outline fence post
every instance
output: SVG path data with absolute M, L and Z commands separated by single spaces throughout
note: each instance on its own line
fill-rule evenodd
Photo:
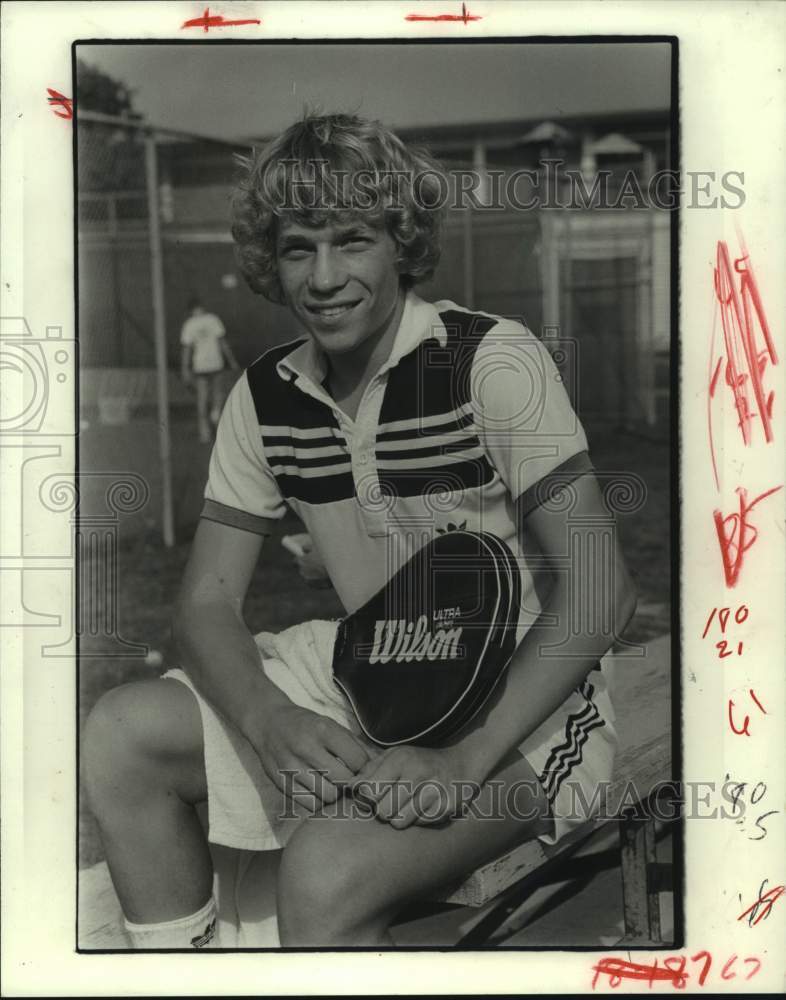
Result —
M 162 249 L 158 203 L 157 155 L 155 138 L 152 131 L 146 131 L 145 136 L 145 155 L 152 287 L 156 362 L 159 439 L 162 478 L 163 526 L 163 539 L 167 548 L 174 546 L 174 530 L 169 409 L 168 401 L 166 331 Z
M 563 335 L 565 331 L 560 331 L 560 290 L 559 257 L 553 219 L 547 210 L 541 209 L 539 213 L 541 253 L 540 258 L 541 279 L 543 303 L 542 308 L 542 325 L 553 327 Z
M 473 220 L 473 207 L 468 204 L 462 208 L 463 214 L 463 267 L 464 289 L 463 296 L 466 307 L 472 310 L 475 306 L 475 286 L 474 247 Z

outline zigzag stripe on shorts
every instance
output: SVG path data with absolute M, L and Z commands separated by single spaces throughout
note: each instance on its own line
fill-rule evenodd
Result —
M 564 741 L 552 749 L 540 777 L 549 800 L 553 802 L 563 782 L 570 774 L 576 765 L 582 761 L 582 752 L 591 731 L 606 724 L 591 698 L 595 688 L 585 680 L 580 687 L 578 692 L 587 700 L 587 705 L 579 712 L 569 716 L 566 724 Z

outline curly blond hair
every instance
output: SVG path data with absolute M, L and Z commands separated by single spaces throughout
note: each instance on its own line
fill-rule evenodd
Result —
M 402 283 L 406 288 L 432 277 L 440 256 L 440 230 L 448 183 L 440 165 L 424 150 L 408 146 L 379 122 L 347 114 L 307 114 L 250 157 L 237 157 L 243 174 L 232 196 L 232 229 L 239 266 L 250 288 L 274 302 L 285 301 L 278 274 L 276 246 L 278 224 L 283 218 L 314 227 L 360 215 L 366 222 L 383 223 L 398 248 L 397 260 Z

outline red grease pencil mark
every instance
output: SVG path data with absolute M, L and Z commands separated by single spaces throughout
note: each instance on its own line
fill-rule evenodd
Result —
M 759 531 L 748 522 L 748 516 L 755 506 L 764 499 L 783 488 L 779 486 L 764 492 L 748 504 L 746 490 L 740 486 L 736 491 L 739 498 L 739 511 L 724 517 L 718 509 L 714 510 L 713 515 L 722 557 L 726 586 L 731 588 L 737 585 L 745 554 L 757 540 Z
M 736 728 L 734 721 L 732 711 L 734 707 L 734 703 L 730 698 L 728 705 L 729 724 L 734 734 L 750 736 L 749 727 L 750 717 L 746 714 L 742 728 Z
M 726 628 L 732 613 L 732 609 L 728 607 L 721 608 L 713 607 L 707 620 L 701 639 L 705 639 L 715 616 L 717 614 L 721 633 L 725 634 Z M 741 604 L 734 611 L 733 619 L 736 624 L 743 624 L 749 616 L 749 609 L 745 604 Z
M 736 735 L 742 735 L 751 736 L 749 730 L 750 716 L 746 714 L 741 728 L 738 728 L 735 724 L 733 716 L 733 709 L 735 705 L 732 699 L 729 699 L 728 706 L 728 719 L 731 730 Z M 750 688 L 749 693 L 752 699 L 763 714 L 767 714 L 766 710 L 756 696 L 754 691 Z
M 225 20 L 223 15 L 218 14 L 210 15 L 209 8 L 205 8 L 203 16 L 185 21 L 180 28 L 202 27 L 206 34 L 212 28 L 253 24 L 261 24 L 260 20 L 255 18 L 247 19 Z
M 616 958 L 604 958 L 592 967 L 595 972 L 592 982 L 593 990 L 600 975 L 605 975 L 609 977 L 609 985 L 615 989 L 623 979 L 629 979 L 652 982 L 657 981 L 667 981 L 676 985 L 677 981 L 681 981 L 685 978 L 682 970 L 673 970 L 667 967 L 659 968 L 657 958 L 651 966 Z
M 405 16 L 406 21 L 417 22 L 462 22 L 466 24 L 470 21 L 477 21 L 481 19 L 481 16 L 471 14 L 467 11 L 466 4 L 462 2 L 462 11 L 461 15 L 455 14 L 425 15 L 417 14 L 409 14 Z
M 710 348 L 710 367 L 711 373 L 709 391 L 707 399 L 707 418 L 710 456 L 716 489 L 720 488 L 714 442 L 713 417 L 712 405 L 718 378 L 723 361 L 722 357 L 718 359 L 714 371 L 712 371 L 713 360 L 715 356 L 715 344 L 717 324 L 717 310 L 713 318 L 713 324 Z
M 756 956 L 752 956 L 744 959 L 744 964 L 755 963 L 755 968 L 744 978 L 747 980 L 751 979 L 755 974 L 757 974 L 761 967 L 761 962 Z
M 778 359 L 756 280 L 747 250 L 741 240 L 742 255 L 732 261 L 726 241 L 718 241 L 713 285 L 719 305 L 725 351 L 724 381 L 731 391 L 738 417 L 738 423 L 745 446 L 751 445 L 751 426 L 754 417 L 758 417 L 767 443 L 773 441 L 772 416 L 774 392 L 766 392 L 762 378 L 768 363 L 778 365 Z M 714 397 L 718 384 L 717 369 L 712 356 L 710 364 L 711 369 L 710 396 Z M 763 348 L 757 345 L 757 329 L 763 342 Z M 750 396 L 751 390 L 757 410 L 752 410 Z
M 769 916 L 773 906 L 777 899 L 786 892 L 786 886 L 782 885 L 774 887 L 762 896 L 761 891 L 766 883 L 766 879 L 761 887 L 758 900 L 739 915 L 737 919 L 739 921 L 748 918 L 749 926 L 754 926 L 759 922 Z
M 56 116 L 65 119 L 69 120 L 73 118 L 73 100 L 66 97 L 57 91 L 47 87 L 48 101 Z
M 649 965 L 612 957 L 602 959 L 592 967 L 595 973 L 591 987 L 595 989 L 600 975 L 608 976 L 608 985 L 613 989 L 619 988 L 623 979 L 630 979 L 648 983 L 651 988 L 655 982 L 666 982 L 676 989 L 685 989 L 687 982 L 691 975 L 686 969 L 687 962 L 700 963 L 697 981 L 699 987 L 704 987 L 714 960 L 710 951 L 701 950 L 688 959 L 684 954 L 669 956 L 663 960 L 663 968 L 659 968 L 659 960 L 657 956 Z M 720 977 L 727 981 L 737 978 L 737 973 L 732 969 L 738 960 L 738 954 L 732 954 L 726 961 L 720 972 Z M 753 964 L 754 968 L 743 977 L 748 981 L 759 972 L 762 963 L 758 957 L 750 956 L 741 960 L 746 965 Z M 765 901 L 761 900 L 755 906 Z
M 712 962 L 712 956 L 708 951 L 703 950 L 691 957 L 691 961 L 694 962 L 701 961 L 703 966 L 698 978 L 698 982 L 699 986 L 703 986 L 709 973 Z
M 715 369 L 710 382 L 710 396 L 714 396 L 716 384 L 721 371 L 721 367 L 723 359 L 719 358 L 716 365 Z
M 721 971 L 721 978 L 724 980 L 730 980 L 736 977 L 736 974 L 732 973 L 731 970 L 734 964 L 737 960 L 738 955 L 733 954 L 726 962 Z

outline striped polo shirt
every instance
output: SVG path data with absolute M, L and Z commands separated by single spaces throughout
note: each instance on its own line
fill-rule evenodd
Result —
M 528 566 L 519 542 L 515 511 L 516 500 L 531 509 L 542 500 L 549 480 L 564 482 L 590 469 L 586 437 L 548 350 L 526 327 L 515 321 L 463 308 L 450 301 L 427 303 L 410 290 L 390 356 L 367 386 L 355 420 L 349 419 L 325 390 L 326 360 L 310 337 L 269 349 L 245 371 L 230 393 L 217 429 L 202 517 L 267 535 L 289 505 L 302 520 L 348 613 L 354 611 L 376 593 L 411 555 L 436 533 L 459 527 L 492 532 L 505 541 L 519 559 L 522 571 L 521 636 L 540 611 L 538 574 Z

